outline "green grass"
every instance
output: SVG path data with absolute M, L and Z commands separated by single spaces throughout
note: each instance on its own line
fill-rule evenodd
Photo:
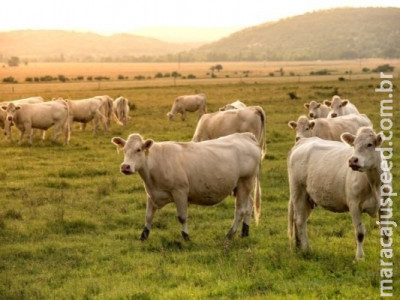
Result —
M 90 127 L 84 132 L 75 130 L 69 147 L 47 140 L 42 144 L 36 139 L 33 146 L 1 143 L 0 186 L 0 299 L 277 299 L 281 298 L 300 299 L 377 299 L 379 295 L 380 246 L 379 233 L 374 220 L 367 216 L 363 218 L 367 231 L 364 247 L 366 260 L 354 264 L 355 242 L 352 225 L 349 214 L 335 214 L 317 208 L 310 217 L 308 229 L 312 250 L 308 253 L 294 253 L 290 251 L 287 236 L 287 204 L 289 196 L 286 165 L 286 156 L 294 142 L 294 134 L 286 123 L 306 113 L 302 104 L 312 99 L 323 100 L 331 96 L 336 87 L 341 95 L 355 103 L 361 112 L 368 114 L 377 128 L 379 124 L 379 102 L 381 96 L 373 91 L 378 80 L 357 81 L 304 83 L 239 84 L 140 88 L 124 89 L 122 93 L 137 106 L 127 127 L 112 126 L 111 133 L 92 134 Z M 250 237 L 245 239 L 237 237 L 230 241 L 223 239 L 233 220 L 234 200 L 231 196 L 215 207 L 189 206 L 189 226 L 192 242 L 184 242 L 180 235 L 180 227 L 173 204 L 156 213 L 149 241 L 143 243 L 137 240 L 144 224 L 146 198 L 142 182 L 138 175 L 124 176 L 118 172 L 123 157 L 110 142 L 112 136 L 123 136 L 136 132 L 157 141 L 168 140 L 190 141 L 195 128 L 197 115 L 189 114 L 187 122 L 168 122 L 166 115 L 176 95 L 203 92 L 208 96 L 208 111 L 215 111 L 221 106 L 238 98 L 249 104 L 262 106 L 267 113 L 267 132 L 268 154 L 263 163 L 262 180 L 263 203 L 259 226 L 251 226 Z M 398 120 L 394 118 L 395 128 L 394 186 L 398 187 L 400 162 L 398 151 L 400 142 Z M 99 91 L 72 91 L 68 96 L 75 99 L 96 95 Z M 395 258 L 395 291 L 400 290 L 398 265 L 399 259 Z M 100 92 L 114 97 L 122 92 L 113 89 Z M 400 223 L 398 202 L 394 201 L 395 220 Z M 288 91 L 295 91 L 300 100 L 289 100 Z M 54 96 L 45 89 L 41 95 L 46 98 Z M 395 234 L 395 249 L 399 249 L 399 239 Z M 395 103 L 395 111 L 399 112 L 399 103 Z

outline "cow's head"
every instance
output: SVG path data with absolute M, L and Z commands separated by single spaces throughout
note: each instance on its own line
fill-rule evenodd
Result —
M 337 96 L 333 96 L 332 101 L 325 100 L 324 103 L 326 105 L 330 107 L 331 109 L 330 113 L 329 114 L 330 117 L 333 118 L 344 115 L 343 111 L 343 107 L 344 107 L 350 102 L 347 100 L 342 100 L 339 96 L 335 95 Z
M 349 165 L 354 171 L 358 171 L 363 172 L 375 168 L 379 168 L 381 160 L 380 156 L 380 152 L 375 150 L 378 147 L 382 144 L 383 139 L 381 134 L 376 134 L 371 127 L 362 127 L 358 130 L 357 135 L 353 135 L 349 133 L 343 133 L 341 136 L 342 141 L 348 144 L 354 148 L 353 156 L 349 160 Z
M 123 149 L 124 153 L 124 162 L 121 164 L 120 169 L 123 174 L 128 175 L 134 174 L 136 171 L 140 171 L 144 167 L 146 158 L 149 152 L 149 150 L 153 144 L 153 140 L 149 139 L 145 140 L 138 134 L 130 134 L 127 141 L 119 137 L 112 138 L 111 142 L 117 146 L 117 149 Z
M 174 119 L 174 114 L 170 112 L 167 113 L 167 114 L 169 121 L 175 120 Z
M 304 106 L 309 112 L 309 117 L 312 118 L 319 118 L 321 114 L 320 111 L 321 104 L 313 100 L 309 103 L 305 103 Z
M 7 105 L 3 105 L 1 108 L 2 110 L 6 112 L 5 121 L 6 121 L 5 123 L 6 125 L 8 121 L 8 124 L 12 125 L 14 121 L 15 117 L 15 115 L 17 112 L 21 107 L 11 102 Z
M 306 117 L 304 116 L 300 116 L 297 121 L 298 122 L 290 121 L 288 124 L 288 126 L 296 131 L 296 135 L 295 140 L 296 142 L 302 138 L 306 138 L 314 136 L 313 135 L 312 129 L 314 128 L 315 122 L 314 120 L 310 120 Z

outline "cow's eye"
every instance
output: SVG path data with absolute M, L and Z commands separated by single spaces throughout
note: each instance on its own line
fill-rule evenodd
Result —
M 367 145 L 368 149 L 369 148 L 373 146 L 373 145 L 374 144 L 370 143 L 368 144 Z
M 137 152 L 141 152 L 141 149 L 140 148 L 135 151 Z
M 304 129 L 307 131 L 310 129 L 308 128 Z

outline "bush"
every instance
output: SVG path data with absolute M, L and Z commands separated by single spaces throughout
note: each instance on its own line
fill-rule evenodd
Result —
M 164 75 L 160 72 L 159 72 L 155 74 L 154 78 L 162 78 L 163 76 Z
M 37 82 L 41 81 L 40 80 L 40 78 L 38 77 L 34 77 L 34 81 Z
M 136 80 L 142 80 L 146 79 L 146 77 L 142 75 L 138 75 L 133 78 Z
M 58 80 L 61 82 L 65 82 L 69 79 L 63 75 L 58 75 Z
M 341 81 L 345 81 L 345 78 L 343 77 L 339 77 L 338 80 Z
M 189 79 L 196 79 L 196 76 L 192 74 L 190 74 L 186 77 Z
M 128 102 L 128 105 L 131 111 L 132 109 L 132 111 L 135 110 L 136 110 L 136 105 L 132 102 Z
M 92 81 L 93 80 L 93 76 L 88 76 L 87 79 L 88 81 Z
M 44 81 L 44 82 L 56 80 L 58 79 L 50 75 L 46 75 L 44 76 L 43 76 L 39 78 L 41 80 L 39 81 Z
M 26 77 L 25 80 L 25 82 L 33 82 L 33 78 L 31 77 Z
M 105 80 L 110 80 L 110 78 L 105 76 L 98 76 L 94 77 L 94 80 L 100 81 Z
M 123 75 L 118 75 L 118 80 L 124 80 L 125 78 L 125 76 Z
M 394 67 L 389 65 L 390 64 L 382 64 L 384 65 L 380 65 L 376 68 L 372 70 L 372 72 L 376 72 L 377 73 L 382 72 L 386 73 L 385 72 L 389 73 L 394 71 Z
M 325 69 L 321 69 L 323 70 L 313 71 L 312 72 L 311 70 L 310 75 L 329 75 L 331 74 L 329 70 Z
M 272 72 L 270 72 L 269 75 L 270 77 L 274 77 L 275 74 Z
M 14 77 L 10 76 L 3 79 L 4 84 L 5 83 L 18 83 L 17 79 L 16 81 Z
M 82 81 L 84 78 L 84 76 L 77 76 L 77 78 L 76 79 L 80 81 Z
M 166 73 L 165 72 L 164 77 L 170 77 L 172 75 L 170 73 Z
M 362 72 L 366 73 L 370 71 L 370 69 L 365 67 L 363 69 L 362 67 Z
M 301 99 L 297 96 L 296 92 L 289 92 L 288 95 L 291 100 Z

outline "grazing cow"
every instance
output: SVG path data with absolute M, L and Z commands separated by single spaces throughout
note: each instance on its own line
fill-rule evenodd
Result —
M 313 100 L 309 103 L 305 103 L 304 106 L 309 112 L 309 117 L 313 119 L 323 118 L 327 118 L 330 111 L 330 109 L 327 105 L 319 103 Z
M 14 124 L 20 131 L 19 143 L 22 143 L 24 133 L 27 132 L 29 144 L 32 144 L 33 129 L 47 130 L 54 125 L 55 131 L 54 140 L 57 140 L 64 130 L 65 136 L 65 144 L 69 143 L 70 136 L 69 117 L 69 108 L 66 102 L 62 100 L 56 100 L 54 101 L 32 104 L 15 105 L 14 103 L 10 103 L 6 106 L 2 106 L 2 108 L 6 113 L 6 119 L 5 128 L 9 129 L 9 125 Z M 45 137 L 42 134 L 42 139 Z
M 147 195 L 146 223 L 140 239 L 144 241 L 148 238 L 154 213 L 170 202 L 174 202 L 177 209 L 178 220 L 182 225 L 182 235 L 185 240 L 189 240 L 187 220 L 188 216 L 188 204 L 207 205 L 214 205 L 220 202 L 234 191 L 236 197 L 235 216 L 233 224 L 226 237 L 231 238 L 237 230 L 239 223 L 243 220 L 242 237 L 249 235 L 249 228 L 253 204 L 253 200 L 250 195 L 254 181 L 258 182 L 254 194 L 255 200 L 254 207 L 255 221 L 259 219 L 261 200 L 261 191 L 259 183 L 259 168 L 261 161 L 261 153 L 256 139 L 252 133 L 237 133 L 218 139 L 196 143 L 164 142 L 156 143 L 151 140 L 145 140 L 138 134 L 131 134 L 127 141 L 116 136 L 111 140 L 118 148 L 123 148 L 125 156 L 120 168 L 122 173 L 128 175 L 138 172 L 144 183 Z
M 294 232 L 297 248 L 307 250 L 309 246 L 307 234 L 307 219 L 312 209 L 316 205 L 333 212 L 350 212 L 357 242 L 356 260 L 362 259 L 364 255 L 362 246 L 365 233 L 365 229 L 362 223 L 361 213 L 367 213 L 372 217 L 376 217 L 380 204 L 379 191 L 381 187 L 381 157 L 380 152 L 375 150 L 381 145 L 383 136 L 375 134 L 371 127 L 361 127 L 355 136 L 349 133 L 342 134 L 343 141 L 349 144 L 333 141 L 327 141 L 316 137 L 307 139 L 301 139 L 289 152 L 287 161 L 289 178 L 290 196 L 288 211 L 288 230 L 290 241 L 292 241 Z
M 107 124 L 108 129 L 110 128 L 111 124 L 111 118 L 114 117 L 114 118 L 119 125 L 121 125 L 123 124 L 119 122 L 114 114 L 113 109 L 113 99 L 107 95 L 102 95 L 104 96 L 97 96 L 94 98 L 98 98 L 102 100 L 103 104 L 100 109 L 101 114 L 104 116 L 105 116 Z M 87 123 L 84 123 L 84 127 L 86 124 Z
M 8 101 L 0 102 L 0 107 L 5 106 L 6 106 L 11 102 L 15 104 L 15 105 L 24 104 L 29 104 L 40 103 L 45 102 L 43 98 L 39 96 L 35 97 L 31 97 L 22 99 Z M 6 113 L 4 110 L 0 109 L 0 126 L 4 131 L 5 127 L 5 123 Z M 10 126 L 8 132 L 4 132 L 4 134 L 5 140 L 7 136 L 9 136 L 11 141 L 12 141 L 12 134 Z M 12 126 L 12 124 L 9 125 Z
M 184 122 L 186 119 L 186 112 L 193 112 L 198 111 L 198 116 L 199 120 L 203 114 L 207 112 L 206 102 L 206 98 L 205 94 L 198 94 L 194 95 L 187 95 L 181 96 L 176 98 L 172 107 L 171 111 L 167 113 L 169 120 L 174 120 L 176 114 L 180 113 Z
M 197 142 L 213 139 L 238 132 L 250 132 L 254 134 L 259 142 L 260 146 L 262 149 L 262 157 L 264 157 L 266 153 L 266 118 L 264 110 L 259 106 L 252 106 L 241 109 L 228 110 L 205 114 L 201 117 L 197 125 L 192 141 Z
M 85 129 L 85 125 L 90 121 L 94 120 L 94 132 L 96 132 L 99 126 L 99 121 L 101 121 L 103 125 L 105 131 L 109 132 L 109 101 L 101 96 L 91 98 L 78 100 L 65 100 L 68 104 L 70 111 L 70 126 L 72 130 L 72 125 L 73 121 L 82 123 L 82 129 Z
M 359 112 L 354 104 L 350 103 L 350 101 L 346 99 L 342 100 L 339 96 L 335 95 L 332 99 L 331 101 L 327 100 L 324 101 L 324 104 L 330 107 L 330 111 L 328 117 L 330 118 L 334 118 L 340 116 L 351 114 L 359 114 Z
M 219 107 L 219 111 L 223 111 L 235 109 L 241 109 L 247 107 L 246 104 L 245 104 L 239 100 L 237 100 L 235 101 L 220 108 Z
M 129 114 L 129 109 L 130 111 L 129 104 L 129 103 L 127 99 L 121 96 L 114 100 L 113 105 L 113 111 L 117 119 L 124 125 L 126 125 L 128 120 L 130 119 Z
M 339 141 L 342 139 L 340 137 L 342 133 L 349 132 L 355 134 L 360 127 L 367 126 L 372 126 L 371 122 L 366 115 L 360 115 L 353 114 L 332 118 L 319 118 L 314 120 L 310 120 L 304 116 L 300 116 L 297 122 L 291 121 L 287 124 L 293 129 L 296 130 L 296 135 L 295 142 L 302 138 L 307 138 L 316 136 L 322 139 L 329 140 Z

